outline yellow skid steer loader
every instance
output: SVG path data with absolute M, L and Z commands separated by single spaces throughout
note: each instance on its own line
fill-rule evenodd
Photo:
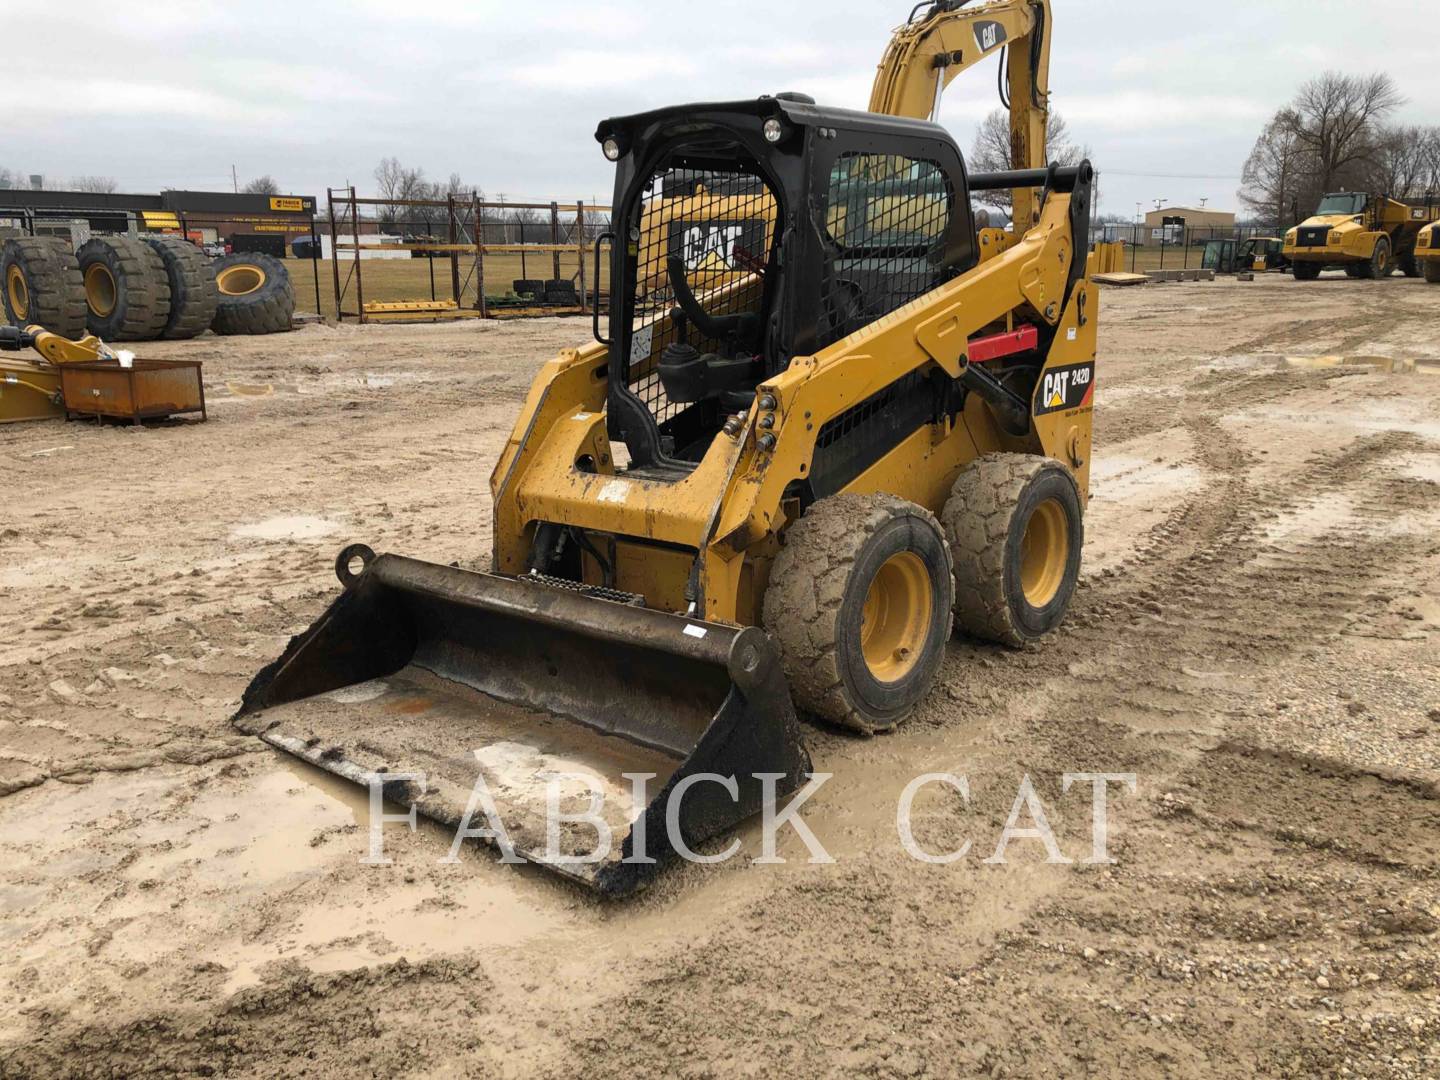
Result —
M 609 331 L 543 365 L 493 474 L 493 564 L 486 574 L 348 547 L 336 563 L 343 594 L 249 686 L 235 722 L 276 746 L 449 824 L 494 828 L 501 848 L 613 895 L 634 891 L 663 864 L 799 788 L 809 768 L 796 710 L 865 734 L 890 730 L 912 713 L 932 688 L 952 629 L 1017 647 L 1043 637 L 1062 621 L 1078 577 L 1088 483 L 1098 308 L 1085 263 L 1093 177 L 1089 164 L 970 175 L 950 134 L 925 119 L 819 107 L 800 95 L 683 106 L 604 121 L 596 137 L 617 168 L 613 235 L 596 246 L 612 260 Z M 956 68 L 1010 45 L 1018 146 L 1032 145 L 1049 49 L 1025 40 L 1048 29 L 1048 1 L 1005 0 L 972 8 L 943 2 L 901 29 L 880 79 L 895 101 L 934 100 Z M 1001 250 L 982 254 L 971 193 L 1011 189 L 1020 224 Z M 685 222 L 656 204 L 686 198 Z

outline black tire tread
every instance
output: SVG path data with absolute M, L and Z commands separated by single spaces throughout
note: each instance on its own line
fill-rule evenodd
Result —
M 258 335 L 285 332 L 291 330 L 295 304 L 293 285 L 284 263 L 272 256 L 252 252 L 224 256 L 214 262 L 214 271 L 217 276 L 227 268 L 237 265 L 257 265 L 265 271 L 267 281 L 257 292 L 242 296 L 230 296 L 221 291 L 211 328 L 219 335 Z
M 171 290 L 171 310 L 161 335 L 163 339 L 176 340 L 193 338 L 208 330 L 213 320 L 219 297 L 213 261 L 190 241 L 170 236 L 146 237 L 147 242 L 160 256 L 164 264 Z
M 170 286 L 163 259 L 142 239 L 116 235 L 92 238 L 80 247 L 77 257 L 82 275 L 94 261 L 105 261 L 106 251 L 113 253 L 117 302 L 115 312 L 103 318 L 87 308 L 87 325 L 91 333 L 106 341 L 140 341 L 157 339 L 165 328 L 170 312 Z
M 977 638 L 1019 648 L 1034 640 L 1015 619 L 1006 591 L 1005 574 L 1007 546 L 1014 514 L 1027 487 L 1046 469 L 1065 470 L 1061 462 L 1037 455 L 998 452 L 974 460 L 957 477 L 941 516 L 954 560 L 956 585 L 955 604 L 956 625 L 964 632 Z
M 6 240 L 0 250 L 0 308 L 9 324 L 20 325 L 22 321 L 11 311 L 4 283 L 10 264 L 18 261 L 25 276 L 29 298 L 28 313 L 23 323 L 41 326 L 54 333 L 74 340 L 84 336 L 86 328 L 86 308 L 83 280 L 75 254 L 63 239 L 52 237 L 20 237 Z
M 762 623 L 780 647 L 794 700 L 799 708 L 847 729 L 871 735 L 876 729 L 847 697 L 837 655 L 837 629 L 850 573 L 863 548 L 880 528 L 899 516 L 918 515 L 930 520 L 943 542 L 944 532 L 930 512 L 901 498 L 885 494 L 841 494 L 818 501 L 786 533 L 784 547 L 774 563 L 763 603 Z
M 1440 258 L 1432 258 L 1424 260 L 1423 264 L 1424 276 L 1426 281 L 1433 284 L 1440 284 Z

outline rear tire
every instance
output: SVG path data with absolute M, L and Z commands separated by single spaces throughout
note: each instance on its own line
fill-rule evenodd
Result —
M 81 246 L 77 253 L 87 306 L 87 327 L 92 334 L 108 342 L 151 340 L 159 337 L 166 325 L 170 311 L 170 287 L 163 260 L 145 241 L 125 236 L 94 237 Z
M 163 262 L 171 292 L 171 307 L 167 322 L 160 335 L 164 339 L 190 339 L 206 331 L 213 321 L 218 302 L 218 294 L 213 261 L 191 242 L 175 237 L 146 237 L 146 241 Z
M 218 304 L 212 326 L 216 333 L 228 335 L 256 335 L 290 331 L 295 307 L 294 291 L 286 268 L 281 260 L 259 253 L 223 255 L 214 265 L 219 293 Z
M 1421 277 L 1421 269 L 1414 252 L 1399 255 L 1398 265 L 1405 277 L 1413 279 Z
M 0 302 L 6 322 L 15 326 L 39 325 L 52 332 L 71 339 L 80 338 L 85 334 L 86 312 L 83 280 L 75 255 L 64 241 L 50 237 L 21 237 L 7 240 L 0 249 Z
M 867 735 L 890 730 L 907 718 L 930 691 L 941 664 L 952 624 L 953 586 L 951 558 L 942 527 L 926 509 L 891 495 L 840 495 L 818 501 L 785 534 L 784 547 L 774 563 L 763 604 L 762 623 L 779 645 L 797 706 L 833 723 Z
M 1321 263 L 1297 262 L 1293 263 L 1292 270 L 1293 276 L 1298 281 L 1310 282 L 1318 279 L 1322 270 Z
M 1440 284 L 1440 258 L 1431 258 L 1424 261 L 1424 276 L 1426 281 L 1433 284 Z
M 1347 264 L 1344 268 L 1347 277 L 1354 279 L 1360 279 L 1364 277 L 1363 266 L 1356 264 Z
M 1024 646 L 1054 631 L 1065 616 L 1077 585 L 1083 544 L 1083 518 L 1078 487 L 1070 471 L 1058 461 L 1034 455 L 994 454 L 970 463 L 957 478 L 942 515 L 955 563 L 956 626 L 970 635 L 1014 647 Z

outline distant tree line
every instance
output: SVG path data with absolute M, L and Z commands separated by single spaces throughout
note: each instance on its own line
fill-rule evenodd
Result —
M 1395 125 L 1388 121 L 1406 100 L 1389 74 L 1358 76 L 1330 71 L 1304 84 L 1292 102 L 1276 112 L 1262 131 L 1245 165 L 1240 201 L 1261 220 L 1284 227 L 1309 217 L 1324 194 L 1342 190 L 1361 191 L 1403 200 L 1422 200 L 1431 195 L 1440 197 L 1440 126 Z

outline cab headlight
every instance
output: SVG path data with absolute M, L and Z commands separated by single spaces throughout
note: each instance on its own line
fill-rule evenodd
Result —
M 777 119 L 771 118 L 766 120 L 763 126 L 763 134 L 766 141 L 772 144 L 778 143 L 784 138 L 785 132 L 784 125 Z
M 617 162 L 622 155 L 622 149 L 617 139 L 612 136 L 605 139 L 602 145 L 604 155 L 610 162 Z

